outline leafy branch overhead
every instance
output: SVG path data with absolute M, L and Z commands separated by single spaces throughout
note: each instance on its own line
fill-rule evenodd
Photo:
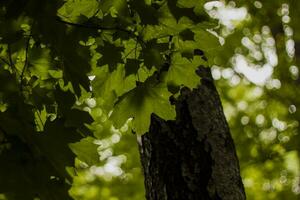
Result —
M 66 166 L 73 166 L 74 157 L 90 165 L 100 163 L 94 139 L 100 136 L 94 132 L 94 126 L 109 124 L 117 128 L 122 127 L 128 119 L 132 118 L 132 130 L 139 134 L 147 133 L 150 123 L 150 117 L 153 113 L 167 120 L 175 119 L 175 109 L 169 100 L 171 96 L 176 97 L 181 87 L 195 88 L 201 82 L 195 72 L 200 65 L 208 65 L 218 47 L 218 39 L 207 30 L 213 26 L 203 9 L 204 0 L 165 0 L 161 1 L 127 0 L 48 0 L 44 1 L 34 0 L 23 1 L 9 0 L 0 3 L 0 89 L 0 98 L 1 106 L 0 119 L 1 135 L 5 133 L 6 140 L 11 143 L 11 147 L 0 149 L 0 156 L 4 164 L 0 168 L 0 192 L 17 199 L 19 197 L 13 197 L 15 192 L 22 191 L 25 200 L 43 196 L 43 199 L 68 199 L 58 195 L 66 195 L 71 182 L 70 177 L 77 176 L 75 172 Z M 34 171 L 25 171 L 18 175 L 26 185 L 19 184 L 17 188 L 2 186 L 7 179 L 15 180 L 14 174 L 3 174 L 3 170 L 13 167 L 23 159 L 33 162 L 29 159 L 37 159 L 37 166 L 41 165 L 40 170 Z M 47 197 L 45 187 L 34 191 L 32 185 L 54 185 L 49 188 L 57 196 Z M 50 183 L 48 177 L 39 179 L 35 177 L 44 176 L 43 170 L 50 170 L 52 175 L 58 178 Z M 95 99 L 95 103 L 89 102 L 86 107 L 85 99 Z M 56 192 L 60 184 L 64 186 L 60 190 L 61 194 Z M 27 179 L 40 182 L 27 183 Z M 22 151 L 25 155 L 15 156 Z

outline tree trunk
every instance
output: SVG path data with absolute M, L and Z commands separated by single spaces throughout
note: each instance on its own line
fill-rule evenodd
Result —
M 239 165 L 233 141 L 230 134 L 229 128 L 224 115 L 222 105 L 211 76 L 210 69 L 202 67 L 197 73 L 201 76 L 201 85 L 192 91 L 186 88 L 182 89 L 179 99 L 175 102 L 177 115 L 176 121 L 165 121 L 152 114 L 151 125 L 148 133 L 142 136 L 140 146 L 141 161 L 144 170 L 146 194 L 147 200 L 245 200 L 245 194 L 240 175 Z

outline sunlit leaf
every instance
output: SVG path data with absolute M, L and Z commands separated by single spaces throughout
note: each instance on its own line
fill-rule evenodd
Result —
M 122 96 L 120 100 L 116 105 L 110 118 L 114 123 L 117 127 L 121 127 L 129 118 L 133 118 L 133 129 L 136 133 L 141 134 L 146 133 L 150 125 L 150 114 L 154 113 L 162 118 L 170 120 L 175 118 L 175 111 L 174 106 L 170 105 L 169 98 L 171 94 L 167 90 L 166 86 L 162 84 L 158 84 L 154 77 L 148 79 L 145 83 L 139 85 L 138 84 L 136 88 Z

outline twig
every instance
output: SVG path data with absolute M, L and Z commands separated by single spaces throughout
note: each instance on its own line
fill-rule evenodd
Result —
M 10 45 L 8 45 L 8 56 L 10 65 L 16 72 L 17 74 L 17 69 L 12 59 L 12 57 Z
M 116 30 L 124 32 L 131 34 L 134 34 L 130 31 L 125 29 L 123 29 L 119 27 L 104 27 L 99 25 L 83 24 L 76 23 L 72 22 L 65 21 L 61 19 L 58 17 L 57 16 L 56 21 L 69 25 L 83 28 L 95 29 L 100 30 Z
M 28 64 L 28 52 L 30 43 L 31 35 L 31 33 L 28 37 L 26 44 L 25 56 L 25 60 L 23 68 L 21 73 L 20 80 L 20 89 L 22 92 L 23 88 L 23 81 L 24 75 L 26 71 Z
M 11 64 L 3 58 L 1 57 L 0 56 L 0 60 L 4 63 L 10 66 L 11 66 Z
M 137 48 L 132 48 L 127 54 L 122 57 L 123 61 L 124 60 Z
M 120 31 L 126 33 L 135 37 L 140 43 L 145 44 L 145 43 L 140 37 L 135 35 L 135 33 L 129 30 L 127 30 L 117 26 L 115 27 L 106 27 L 98 25 L 86 24 L 82 24 L 71 22 L 65 21 L 58 17 L 57 16 L 56 21 L 57 21 L 68 25 L 77 27 L 82 28 L 94 29 L 99 30 L 111 30 Z
M 5 129 L 1 126 L 0 125 L 0 130 L 3 134 L 6 138 L 8 135 L 8 134 Z

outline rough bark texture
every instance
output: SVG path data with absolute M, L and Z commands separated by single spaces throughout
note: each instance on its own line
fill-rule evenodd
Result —
M 229 128 L 224 115 L 222 106 L 212 79 L 209 68 L 202 68 L 197 72 L 202 78 L 201 85 L 196 90 L 182 89 L 180 98 L 176 101 L 177 121 L 165 121 L 154 115 L 153 114 L 149 133 L 142 136 L 140 146 L 141 159 L 145 178 L 146 196 L 147 200 L 245 200 L 245 195 L 243 185 L 241 180 L 238 161 L 235 150 L 234 144 L 230 134 Z

